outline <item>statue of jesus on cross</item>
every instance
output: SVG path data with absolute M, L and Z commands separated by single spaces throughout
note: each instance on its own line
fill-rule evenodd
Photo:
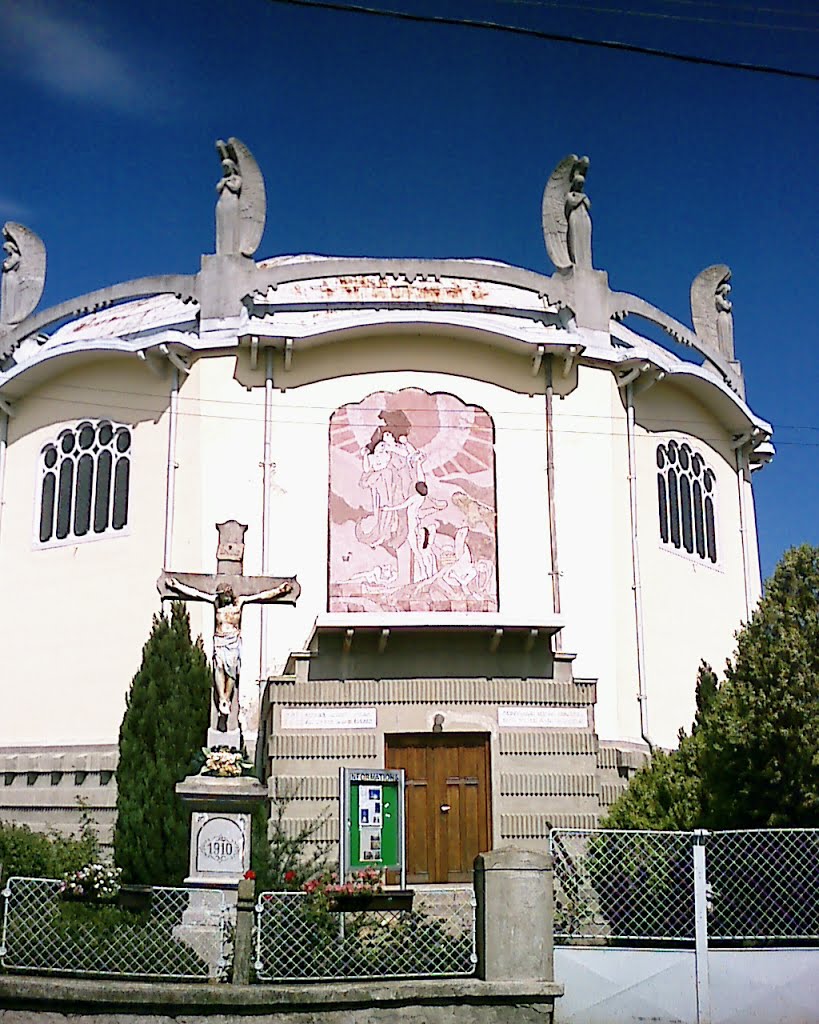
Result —
M 209 602 L 214 605 L 215 621 L 213 648 L 214 700 L 218 713 L 217 731 L 225 731 L 234 693 L 238 694 L 239 677 L 241 665 L 241 616 L 243 607 L 246 603 L 267 601 L 292 591 L 292 584 L 285 582 L 274 588 L 245 597 L 236 597 L 229 583 L 218 584 L 215 594 L 210 594 L 180 582 L 174 577 L 167 577 L 166 582 L 168 587 L 185 596 Z
M 238 695 L 241 664 L 241 623 L 243 607 L 249 603 L 266 603 L 283 599 L 283 603 L 295 604 L 301 590 L 295 578 L 255 577 L 243 575 L 244 535 L 247 527 L 235 521 L 218 524 L 217 573 L 212 575 L 189 573 L 161 573 L 157 586 L 163 598 L 181 596 L 210 603 L 214 606 L 215 624 L 213 640 L 213 697 L 216 719 L 215 732 L 229 734 L 238 728 Z

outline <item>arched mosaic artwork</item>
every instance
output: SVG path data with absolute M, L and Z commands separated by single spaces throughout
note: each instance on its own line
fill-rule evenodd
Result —
M 446 393 L 431 394 L 413 387 L 396 392 L 376 392 L 362 401 L 340 407 L 331 415 L 329 435 L 329 509 L 328 610 L 332 612 L 498 611 L 494 426 L 487 412 Z

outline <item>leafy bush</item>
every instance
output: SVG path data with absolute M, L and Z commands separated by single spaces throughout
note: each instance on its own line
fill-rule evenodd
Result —
M 256 891 L 284 891 L 301 889 L 306 882 L 330 870 L 327 850 L 315 844 L 315 837 L 329 814 L 327 810 L 293 836 L 285 828 L 285 817 L 288 805 L 298 794 L 290 793 L 275 798 L 271 801 L 272 813 L 269 818 L 265 807 L 256 808 L 252 820 L 251 864 L 256 876 Z
M 0 884 L 4 884 L 8 878 L 16 876 L 29 877 L 59 878 L 68 872 L 77 870 L 92 861 L 99 859 L 99 848 L 97 835 L 92 820 L 84 812 L 82 819 L 79 835 L 75 837 L 66 837 L 53 832 L 47 833 L 34 832 L 27 826 L 0 823 Z

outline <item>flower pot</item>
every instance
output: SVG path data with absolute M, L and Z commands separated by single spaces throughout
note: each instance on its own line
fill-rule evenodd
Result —
M 123 885 L 120 889 L 117 898 L 117 904 L 122 909 L 133 911 L 142 911 L 149 910 L 151 906 L 153 895 L 153 888 L 149 886 L 129 885 Z
M 411 911 L 413 902 L 414 890 L 398 890 L 389 892 L 373 893 L 340 893 L 329 896 L 329 910 L 335 912 L 352 912 L 385 910 L 394 911 Z

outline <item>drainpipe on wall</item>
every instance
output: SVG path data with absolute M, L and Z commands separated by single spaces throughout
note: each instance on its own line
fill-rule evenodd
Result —
M 636 458 L 634 430 L 635 426 L 633 381 L 641 372 L 639 368 L 634 368 L 620 383 L 621 387 L 625 386 L 627 421 L 628 476 L 632 566 L 632 584 L 634 607 L 638 693 L 641 737 L 653 753 L 653 745 L 649 735 L 648 718 L 648 697 L 646 687 L 644 631 L 640 567 L 639 561 Z
M 553 401 L 553 377 L 552 356 L 545 361 L 546 386 L 545 391 L 546 454 L 548 505 L 548 524 L 549 528 L 553 610 L 556 616 L 560 615 L 561 611 L 560 580 L 556 523 L 554 452 Z M 555 652 L 563 649 L 562 630 L 556 633 L 554 639 Z
M 0 410 L 0 536 L 2 532 L 2 521 L 4 505 L 4 480 L 5 474 L 6 454 L 8 439 L 9 413 L 4 410 Z
M 180 372 L 175 366 L 172 371 L 172 380 L 170 394 L 166 494 L 165 523 L 165 532 L 163 562 L 165 570 L 169 570 L 171 565 L 175 504 L 175 479 L 177 467 L 176 454 L 178 407 L 178 397 L 180 378 Z
M 268 575 L 270 571 L 271 513 L 270 488 L 273 469 L 272 454 L 273 373 L 274 349 L 268 346 L 265 350 L 265 385 L 263 459 L 262 464 L 263 475 L 262 486 L 262 536 L 261 541 L 262 575 Z M 260 675 L 259 686 L 262 687 L 268 671 L 268 607 L 261 605 L 260 653 Z
M 753 435 L 749 432 L 736 439 L 734 443 L 736 458 L 736 465 L 740 542 L 741 546 L 745 602 L 745 615 L 746 621 L 750 620 L 753 601 L 750 593 L 749 562 L 747 547 L 746 514 L 744 487 L 748 466 L 747 445 Z

